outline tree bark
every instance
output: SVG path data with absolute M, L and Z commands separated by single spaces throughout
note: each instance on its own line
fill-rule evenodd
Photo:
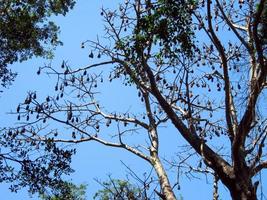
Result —
M 176 200 L 175 194 L 174 194 L 171 186 L 167 175 L 163 166 L 160 160 L 157 155 L 153 155 L 155 156 L 152 156 L 152 164 L 156 172 L 159 179 L 162 192 L 164 196 L 165 200 Z
M 248 169 L 243 169 L 243 172 L 238 171 L 235 171 L 235 174 L 229 179 L 221 179 L 222 183 L 227 187 L 233 200 L 257 200 L 257 187 L 259 183 L 257 181 L 253 184 L 250 174 Z M 244 173 L 244 172 L 248 172 L 246 173 Z M 217 177 L 220 178 L 220 176 Z
M 249 186 L 245 185 L 242 185 L 242 181 L 238 181 L 230 188 L 229 188 L 231 195 L 232 199 L 235 200 L 257 200 L 256 190 L 255 185 L 254 187 L 251 183 Z

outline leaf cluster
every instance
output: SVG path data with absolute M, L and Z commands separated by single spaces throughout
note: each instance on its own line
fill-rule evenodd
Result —
M 10 187 L 11 191 L 16 192 L 23 187 L 28 187 L 28 191 L 31 193 L 44 193 L 51 188 L 54 190 L 60 190 L 65 187 L 62 183 L 62 174 L 69 174 L 74 171 L 70 168 L 71 156 L 75 154 L 75 150 L 68 150 L 60 148 L 54 143 L 52 139 L 48 139 L 44 141 L 37 141 L 33 139 L 21 139 L 27 130 L 24 126 L 23 128 L 11 129 L 3 132 L 0 139 L 1 152 L 0 161 L 0 182 L 12 183 Z M 32 129 L 32 134 L 36 134 Z
M 191 29 L 190 24 L 192 24 L 192 12 L 195 6 L 195 1 L 179 1 L 161 0 L 163 1 L 151 2 L 147 1 L 145 6 L 146 12 L 141 14 L 136 26 L 135 31 L 136 36 L 135 41 L 141 44 L 147 40 L 152 39 L 156 45 L 158 43 L 162 50 L 161 52 L 167 57 L 171 57 L 180 51 L 186 52 L 187 55 L 191 55 L 193 48 L 193 40 L 194 34 Z
M 46 200 L 85 200 L 86 198 L 85 194 L 87 185 L 83 184 L 79 185 L 76 185 L 70 182 L 64 181 L 66 182 L 62 182 L 60 189 L 52 191 L 52 194 L 44 194 L 40 195 L 41 199 Z
M 98 191 L 94 196 L 93 198 L 97 200 L 97 199 L 102 200 L 108 200 L 112 199 L 121 200 L 133 200 L 142 199 L 141 190 L 137 187 L 136 187 L 127 181 L 123 180 L 115 179 L 111 179 L 110 181 L 106 181 L 101 183 L 101 184 L 103 187 L 103 189 Z
M 53 47 L 62 43 L 58 39 L 59 28 L 52 22 L 47 19 L 52 15 L 56 15 L 60 14 L 65 15 L 74 5 L 74 0 L 35 0 L 37 1 L 29 0 L 7 0 L 1 2 L 0 9 L 0 77 L 2 86 L 7 86 L 14 78 L 16 74 L 10 71 L 7 67 L 14 62 L 26 60 L 34 56 L 51 57 L 52 48 L 48 48 L 49 46 Z

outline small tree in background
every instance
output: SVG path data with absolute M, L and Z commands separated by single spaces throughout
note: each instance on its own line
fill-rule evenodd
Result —
M 62 183 L 64 185 L 59 189 L 61 190 L 52 190 L 52 194 L 41 194 L 40 197 L 43 200 L 86 200 L 86 191 L 87 185 L 83 184 L 79 185 L 76 185 L 70 182 L 66 182 L 66 181 Z
M 140 188 L 134 186 L 127 181 L 115 179 L 111 179 L 107 182 L 102 182 L 98 181 L 98 183 L 104 188 L 95 193 L 95 194 L 93 198 L 97 200 L 108 200 L 113 199 L 122 200 L 126 200 L 149 199 L 146 197 L 142 197 L 142 192 Z

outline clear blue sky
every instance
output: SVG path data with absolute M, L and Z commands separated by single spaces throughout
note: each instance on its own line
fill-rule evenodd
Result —
M 79 0 L 72 11 L 65 17 L 59 16 L 54 19 L 61 28 L 60 40 L 64 42 L 64 46 L 58 47 L 55 53 L 55 58 L 52 65 L 59 66 L 63 59 L 68 60 L 68 64 L 75 66 L 83 66 L 90 62 L 88 58 L 88 51 L 80 48 L 81 42 L 90 39 L 96 39 L 97 34 L 100 35 L 103 33 L 103 25 L 100 13 L 100 9 L 104 4 L 104 7 L 117 7 L 117 1 L 105 0 Z M 149 168 L 146 163 L 135 156 L 121 150 L 107 148 L 95 143 L 79 145 L 76 156 L 73 159 L 73 168 L 77 171 L 66 179 L 78 184 L 83 183 L 88 184 L 87 196 L 88 200 L 92 199 L 92 194 L 98 190 L 100 186 L 92 179 L 97 178 L 106 180 L 109 173 L 115 178 L 123 178 L 126 173 L 126 168 L 119 162 L 122 160 L 141 176 Z M 1 110 L 0 112 L 1 126 L 10 126 L 15 120 L 16 116 L 6 116 L 5 113 L 15 109 L 19 102 L 23 101 L 26 95 L 27 91 L 32 90 L 42 91 L 41 94 L 45 96 L 54 89 L 54 82 L 53 78 L 50 79 L 44 75 L 37 77 L 36 72 L 39 66 L 43 66 L 47 61 L 40 59 L 32 59 L 32 60 L 12 66 L 19 74 L 13 85 L 7 90 L 4 93 L 0 99 Z M 177 192 L 178 197 L 181 193 L 185 200 L 191 200 L 196 199 L 201 200 L 212 199 L 212 179 L 208 178 L 208 182 L 203 176 L 201 180 L 189 180 L 184 176 L 181 182 L 181 190 Z M 181 140 L 175 130 L 171 128 L 164 128 L 161 134 L 168 132 L 168 138 L 162 136 L 162 155 L 168 157 L 175 156 L 174 152 L 177 152 L 178 143 L 177 141 Z M 31 199 L 25 190 L 19 191 L 18 194 L 11 193 L 8 189 L 8 185 L 1 184 L 0 187 L 1 200 L 16 200 L 39 199 L 34 195 Z M 121 91 L 105 91 L 103 98 L 108 98 L 109 95 L 112 95 L 116 102 L 110 102 L 115 106 L 129 99 L 127 95 L 121 95 Z M 223 185 L 220 189 L 222 199 L 230 199 Z

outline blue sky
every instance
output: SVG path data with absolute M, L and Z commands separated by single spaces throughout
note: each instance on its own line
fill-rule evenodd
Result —
M 54 18 L 56 22 L 61 28 L 60 40 L 64 42 L 64 46 L 58 47 L 55 53 L 55 57 L 52 62 L 52 66 L 60 66 L 63 60 L 67 60 L 69 65 L 78 66 L 83 66 L 90 62 L 88 58 L 89 52 L 85 49 L 81 49 L 81 43 L 88 39 L 96 40 L 96 36 L 103 34 L 103 23 L 100 14 L 100 8 L 103 6 L 107 8 L 116 8 L 118 1 L 104 0 L 79 0 L 71 12 L 65 17 L 59 16 Z M 115 178 L 123 178 L 127 172 L 126 168 L 121 164 L 121 160 L 128 165 L 141 176 L 145 171 L 149 171 L 149 167 L 146 163 L 135 156 L 121 150 L 115 149 L 111 149 L 95 143 L 78 145 L 77 155 L 73 158 L 73 168 L 77 171 L 69 177 L 65 178 L 79 184 L 84 183 L 88 184 L 87 195 L 88 199 L 92 199 L 92 195 L 101 187 L 92 179 L 97 178 L 103 180 L 107 180 L 110 173 Z M 33 59 L 21 64 L 14 64 L 13 69 L 18 72 L 18 77 L 12 86 L 7 90 L 5 90 L 0 100 L 1 109 L 0 113 L 1 125 L 6 126 L 10 126 L 15 120 L 16 116 L 6 116 L 6 113 L 15 109 L 19 102 L 23 101 L 28 91 L 33 90 L 39 91 L 44 97 L 53 91 L 55 80 L 44 75 L 40 76 L 36 76 L 36 71 L 48 61 L 41 59 Z M 212 199 L 212 179 L 203 177 L 201 180 L 189 180 L 183 176 L 181 184 L 181 190 L 176 192 L 178 197 L 181 193 L 185 200 L 196 199 L 202 200 Z M 171 158 L 169 152 L 176 152 L 178 147 L 177 141 L 183 141 L 179 137 L 175 130 L 171 128 L 163 128 L 161 132 L 161 139 L 162 155 Z M 36 196 L 30 197 L 25 190 L 19 191 L 18 194 L 11 193 L 8 189 L 8 185 L 2 184 L 0 186 L 1 200 L 17 200 L 38 199 Z M 111 95 L 116 101 L 110 103 L 114 106 L 120 106 L 123 102 L 128 101 L 132 94 L 106 89 L 103 99 L 107 98 Z M 220 189 L 222 199 L 229 199 L 226 189 L 222 186 Z M 169 133 L 169 137 L 163 137 L 165 132 Z

